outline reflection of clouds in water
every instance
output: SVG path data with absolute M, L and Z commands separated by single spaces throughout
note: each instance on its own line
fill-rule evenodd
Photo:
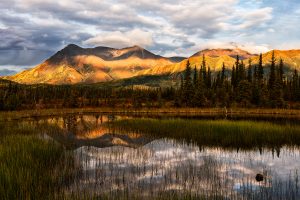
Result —
M 49 128 L 51 138 L 47 134 L 47 130 L 41 137 L 47 139 L 53 139 L 71 147 L 77 148 L 76 155 L 84 170 L 82 176 L 76 180 L 70 191 L 83 192 L 94 194 L 101 194 L 118 190 L 127 191 L 134 194 L 149 195 L 155 195 L 160 192 L 170 191 L 185 192 L 195 194 L 216 194 L 235 199 L 236 195 L 245 195 L 251 199 L 264 199 L 262 193 L 270 196 L 274 199 L 281 199 L 273 197 L 279 194 L 283 195 L 283 199 L 300 198 L 300 189 L 297 193 L 295 172 L 300 170 L 300 153 L 299 148 L 286 147 L 280 148 L 244 151 L 240 150 L 225 150 L 221 148 L 204 148 L 169 139 L 161 139 L 148 143 L 154 139 L 135 133 L 129 134 L 121 134 L 113 133 L 106 125 L 108 117 L 86 116 L 78 117 L 68 116 L 24 122 L 35 125 L 42 125 L 46 123 L 54 126 Z M 255 179 L 257 173 L 264 174 L 268 181 L 258 183 Z M 95 148 L 97 147 L 108 147 L 106 148 Z M 129 146 L 134 148 L 124 147 Z
M 91 185 L 100 181 L 106 183 L 101 186 L 101 191 L 111 191 L 111 188 L 120 189 L 129 188 L 133 191 L 140 191 L 142 188 L 143 194 L 150 194 L 154 191 L 181 190 L 197 193 L 203 193 L 206 191 L 217 192 L 225 196 L 235 195 L 238 190 L 245 190 L 245 186 L 251 187 L 251 190 L 255 190 L 261 186 L 267 188 L 272 186 L 271 179 L 284 182 L 289 180 L 291 174 L 300 169 L 300 164 L 296 161 L 300 159 L 300 155 L 299 150 L 293 152 L 291 149 L 283 148 L 279 157 L 273 156 L 271 151 L 265 151 L 262 155 L 258 152 L 254 151 L 225 151 L 221 149 L 213 149 L 207 148 L 201 151 L 197 146 L 179 143 L 174 140 L 159 139 L 137 149 L 117 146 L 102 149 L 90 147 L 83 147 L 76 150 L 78 157 L 81 161 L 86 174 L 84 182 L 89 184 L 81 186 L 81 189 L 91 189 Z M 268 182 L 260 183 L 255 181 L 255 174 L 262 173 L 267 175 Z M 100 192 L 95 187 L 93 192 Z
M 232 168 L 237 168 L 237 164 L 241 164 L 244 166 L 239 166 L 240 170 L 246 174 L 261 173 L 267 169 L 272 169 L 273 174 L 282 178 L 286 177 L 292 172 L 296 170 L 300 170 L 300 151 L 296 148 L 291 148 L 285 147 L 281 149 L 280 157 L 273 155 L 272 150 L 264 150 L 264 154 L 261 154 L 257 151 L 241 151 L 238 153 L 235 151 L 225 151 L 222 149 L 207 149 L 202 152 L 214 156 L 218 161 L 232 165 Z

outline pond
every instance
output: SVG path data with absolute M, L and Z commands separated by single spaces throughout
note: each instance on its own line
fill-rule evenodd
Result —
M 282 122 L 275 124 L 269 122 L 251 121 L 242 121 L 190 119 L 151 119 L 147 118 L 141 119 L 124 116 L 116 116 L 86 115 L 76 116 L 71 115 L 60 117 L 27 120 L 18 123 L 30 124 L 36 127 L 44 126 L 39 136 L 46 140 L 52 140 L 64 145 L 64 147 L 73 153 L 80 171 L 65 190 L 65 194 L 78 198 L 88 198 L 97 197 L 101 199 L 212 199 L 300 199 L 299 181 L 300 159 L 300 127 L 295 123 Z

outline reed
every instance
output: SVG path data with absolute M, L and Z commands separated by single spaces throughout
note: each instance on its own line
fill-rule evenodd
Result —
M 112 122 L 106 122 L 111 134 L 118 133 L 137 133 L 154 138 L 151 142 L 143 147 L 131 148 L 118 146 L 110 148 L 83 147 L 67 151 L 69 144 L 60 144 L 50 137 L 72 131 L 73 129 L 66 130 L 57 124 L 52 124 L 45 120 L 17 122 L 0 122 L 0 199 L 141 199 L 156 199 L 160 200 L 169 199 L 286 199 L 299 199 L 300 195 L 299 190 L 298 172 L 293 169 L 285 180 L 272 173 L 272 169 L 266 168 L 269 178 L 259 185 L 255 181 L 255 174 L 242 176 L 231 169 L 236 160 L 225 162 L 217 157 L 225 157 L 229 155 L 227 149 L 273 148 L 276 152 L 280 152 L 280 147 L 289 146 L 281 150 L 283 152 L 300 146 L 300 125 L 276 124 L 268 122 L 218 120 L 166 119 L 141 119 L 131 118 Z M 200 148 L 205 146 L 218 148 L 219 153 L 213 154 Z M 258 163 L 251 162 L 249 169 L 254 169 Z M 239 183 L 240 188 L 235 188 L 235 183 Z M 238 160 L 242 163 L 248 161 L 248 156 L 244 161 Z
M 128 131 L 147 134 L 157 137 L 165 137 L 178 139 L 182 139 L 188 142 L 193 142 L 201 146 L 207 146 L 216 147 L 246 149 L 268 147 L 272 148 L 281 147 L 285 145 L 292 146 L 300 146 L 300 126 L 294 125 L 286 125 L 275 124 L 268 122 L 246 121 L 213 120 L 196 120 L 174 119 L 167 119 L 163 120 L 155 119 L 136 119 L 134 120 L 122 120 L 114 122 L 113 126 L 117 129 L 116 131 L 126 132 Z
M 51 140 L 46 140 L 35 134 L 40 131 L 36 128 L 23 124 L 12 126 L 7 126 L 1 131 L 0 140 L 0 199 L 52 199 L 61 194 L 66 186 L 71 183 L 74 178 L 74 174 L 77 173 L 75 167 L 75 161 L 73 155 L 65 150 L 63 146 Z

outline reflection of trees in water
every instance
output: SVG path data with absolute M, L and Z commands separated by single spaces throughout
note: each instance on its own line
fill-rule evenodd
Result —
M 113 198 L 117 198 L 127 197 L 132 198 L 136 195 L 140 198 L 149 199 L 166 196 L 168 200 L 172 197 L 180 197 L 184 198 L 185 196 L 205 199 L 223 197 L 220 199 L 285 199 L 284 195 L 290 199 L 296 199 L 300 197 L 297 191 L 297 183 L 295 180 L 299 177 L 294 174 L 287 175 L 283 177 L 278 176 L 271 170 L 280 171 L 280 166 L 274 166 L 272 170 L 263 163 L 254 160 L 258 154 L 248 154 L 244 152 L 237 153 L 218 150 L 214 150 L 209 148 L 200 150 L 197 146 L 191 144 L 179 143 L 174 140 L 161 139 L 153 142 L 143 147 L 132 149 L 124 147 L 114 147 L 102 149 L 90 147 L 85 147 L 81 148 L 76 151 L 77 158 L 81 161 L 84 171 L 84 178 L 77 181 L 80 185 L 76 185 L 71 189 L 90 195 L 96 194 L 101 197 L 101 195 L 108 194 Z M 257 182 L 255 178 L 261 168 L 265 178 L 262 182 Z M 239 155 L 241 154 L 245 155 L 234 159 L 234 155 Z M 271 157 L 271 151 L 267 153 Z
M 75 135 L 83 135 L 90 130 L 92 130 L 100 127 L 104 122 L 103 116 L 101 115 L 89 116 L 77 115 L 79 116 L 73 115 L 69 115 L 71 116 L 67 116 L 63 117 L 63 124 L 64 124 L 63 128 L 69 132 Z
M 74 133 L 72 134 L 76 134 L 77 130 L 77 117 L 74 115 L 71 116 L 63 117 L 64 124 L 64 128 L 69 132 Z
M 154 196 L 159 193 L 173 191 L 175 195 L 176 193 L 189 193 L 194 195 L 205 194 L 209 196 L 212 194 L 219 194 L 225 188 L 220 188 L 221 184 L 223 186 L 224 182 L 219 172 L 220 164 L 211 157 L 192 158 L 193 152 L 186 152 L 191 156 L 185 157 L 185 153 L 180 153 L 176 158 L 166 152 L 166 155 L 158 155 L 154 150 L 146 148 L 140 148 L 135 150 L 118 147 L 107 149 L 84 148 L 78 151 L 79 159 L 83 161 L 86 169 L 84 182 L 89 184 L 84 185 L 85 192 L 90 193 L 97 193 L 100 191 L 97 185 L 101 186 L 101 193 L 110 192 L 112 187 L 115 187 L 115 191 L 122 190 L 127 188 L 131 194 L 139 194 L 147 196 Z
M 139 134 L 134 134 L 130 133 L 122 134 L 115 132 L 112 126 L 111 121 L 116 119 L 115 117 L 111 117 L 100 115 L 88 115 L 90 116 L 82 115 L 68 115 L 58 118 L 47 118 L 38 120 L 34 122 L 36 126 L 43 127 L 43 134 L 46 134 L 55 140 L 62 144 L 69 149 L 75 149 L 82 146 L 93 146 L 101 148 L 119 145 L 124 146 L 135 148 L 141 146 L 153 140 L 148 137 L 144 137 Z
M 298 176 L 298 172 L 292 171 L 284 175 L 283 179 L 277 177 L 276 173 L 263 165 L 259 166 L 265 170 L 252 170 L 257 165 L 252 165 L 241 168 L 240 161 L 235 161 L 233 157 L 229 157 L 230 163 L 226 163 L 217 159 L 227 154 L 225 150 L 223 149 L 213 155 L 205 153 L 212 148 L 203 146 L 201 142 L 197 144 L 184 142 L 181 140 L 171 140 L 171 146 L 178 155 L 177 157 L 172 157 L 172 152 L 159 153 L 168 147 L 168 142 L 162 144 L 161 146 L 150 148 L 151 144 L 141 147 L 152 140 L 142 140 L 139 135 L 136 137 L 129 134 L 118 135 L 115 131 L 113 135 L 106 135 L 101 133 L 103 124 L 108 123 L 108 118 L 104 116 L 66 116 L 62 118 L 42 119 L 35 119 L 26 123 L 38 125 L 52 125 L 56 128 L 50 127 L 48 132 L 56 133 L 53 138 L 63 143 L 70 145 L 71 149 L 83 146 L 95 146 L 104 147 L 115 146 L 111 148 L 99 149 L 91 147 L 83 147 L 76 151 L 79 160 L 85 169 L 83 179 L 79 179 L 73 189 L 76 195 L 80 196 L 84 193 L 91 195 L 97 194 L 101 197 L 104 193 L 109 194 L 113 197 L 127 197 L 133 194 L 139 195 L 146 199 L 148 199 L 144 196 L 163 196 L 172 197 L 172 195 L 182 195 L 202 197 L 206 198 L 211 197 L 216 198 L 220 196 L 235 199 L 300 199 Z M 272 155 L 273 159 L 283 159 L 287 152 L 299 152 L 299 148 L 293 149 L 289 149 L 275 146 L 267 149 L 261 147 L 251 150 L 251 152 L 257 152 L 256 156 L 250 155 L 248 159 L 252 159 L 260 155 Z M 136 144 L 136 146 L 132 145 L 135 149 L 124 148 L 110 143 L 113 137 L 117 137 L 130 144 Z M 258 184 L 255 179 L 255 175 L 260 172 L 268 178 Z M 102 136 L 91 139 L 80 137 L 93 132 Z M 231 149 L 231 151 L 242 154 L 246 151 L 239 149 Z M 244 172 L 249 169 L 254 171 L 251 175 Z M 299 157 L 299 153 L 294 157 L 296 164 Z M 276 170 L 280 171 L 280 165 L 272 170 Z M 184 151 L 178 153 L 179 149 L 184 149 Z

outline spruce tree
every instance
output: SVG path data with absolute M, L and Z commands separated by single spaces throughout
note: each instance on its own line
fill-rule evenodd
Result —
M 253 76 L 253 82 L 256 83 L 258 79 L 258 69 L 257 65 L 254 65 Z
M 182 73 L 180 76 L 180 87 L 181 93 L 183 93 L 184 85 L 184 79 Z
M 185 74 L 184 79 L 183 96 L 183 103 L 187 106 L 191 106 L 191 102 L 193 94 L 193 86 L 191 78 L 192 72 L 191 73 L 191 68 L 189 60 L 188 59 L 186 66 Z
M 206 100 L 207 102 L 205 95 L 205 88 L 204 84 L 205 85 L 203 81 L 202 75 L 203 74 L 199 73 L 197 84 L 197 87 L 195 88 L 195 92 L 192 104 L 196 107 L 202 107 L 206 105 Z
M 223 61 L 222 69 L 221 78 L 221 82 L 223 85 L 226 77 L 225 72 L 225 63 Z
M 216 89 L 221 87 L 222 85 L 222 81 L 220 72 L 218 72 L 217 75 L 216 80 L 214 80 L 214 88 Z
M 206 61 L 205 56 L 203 53 L 202 63 L 202 67 L 201 65 L 202 70 L 201 74 L 202 72 L 203 81 L 206 82 L 207 73 L 206 68 Z
M 246 80 L 243 80 L 239 82 L 237 89 L 237 101 L 240 103 L 244 106 L 249 106 L 250 102 L 251 102 L 252 94 L 252 87 L 251 83 Z
M 234 65 L 232 68 L 231 80 L 231 84 L 235 89 L 236 85 L 236 70 Z
M 275 72 L 276 64 L 276 60 L 275 55 L 273 50 L 272 55 L 272 57 L 270 63 L 271 61 L 270 70 L 269 81 L 268 85 L 269 89 L 273 89 L 274 87 L 274 86 L 276 79 L 276 70 Z
M 194 69 L 194 73 L 193 76 L 194 74 L 193 80 L 194 88 L 196 88 L 198 83 L 197 84 L 198 80 L 198 73 L 195 65 Z
M 239 81 L 245 80 L 246 78 L 245 66 L 243 61 L 242 60 L 239 66 L 239 73 L 238 71 L 239 75 Z
M 284 73 L 284 66 L 283 59 L 280 59 L 279 66 L 279 78 L 282 83 L 283 83 Z
M 236 87 L 237 85 L 240 80 L 240 68 L 239 55 L 236 56 L 235 71 L 235 81 Z
M 259 59 L 258 67 L 258 71 L 257 75 L 259 83 L 262 83 L 264 76 L 263 63 L 263 59 L 262 54 L 260 54 Z
M 292 98 L 295 102 L 296 101 L 298 100 L 298 96 L 299 82 L 298 71 L 295 69 L 294 71 L 291 86 L 292 84 Z
M 208 67 L 207 75 L 206 80 L 206 84 L 208 89 L 210 89 L 212 84 L 212 77 L 210 67 Z
M 270 101 L 270 106 L 275 108 L 279 107 L 283 107 L 284 104 L 282 86 L 282 80 L 280 77 L 279 67 L 277 70 L 276 64 L 276 60 L 274 51 L 273 50 L 272 55 L 270 69 L 269 85 Z
M 248 69 L 247 78 L 248 82 L 252 83 L 252 61 L 250 57 L 249 62 Z

